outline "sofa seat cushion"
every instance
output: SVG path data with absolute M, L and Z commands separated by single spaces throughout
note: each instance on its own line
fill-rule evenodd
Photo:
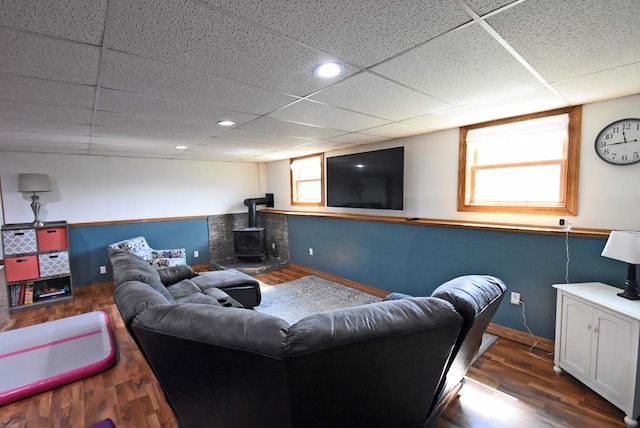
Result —
M 187 303 L 192 303 L 204 305 L 222 306 L 220 302 L 215 298 L 209 295 L 199 292 L 197 292 L 181 298 L 176 300 L 176 303 L 180 304 Z
M 234 269 L 215 271 L 201 273 L 191 279 L 205 294 L 208 290 L 219 289 L 223 291 L 246 308 L 250 309 L 260 304 L 261 298 L 259 283 L 254 278 L 249 275 Z

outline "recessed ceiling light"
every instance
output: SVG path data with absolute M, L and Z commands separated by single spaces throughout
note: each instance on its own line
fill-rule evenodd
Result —
M 329 78 L 337 76 L 344 71 L 344 67 L 342 64 L 335 62 L 330 62 L 326 63 L 320 64 L 314 68 L 313 73 L 318 77 L 325 78 Z
M 183 145 L 179 145 L 175 146 L 175 149 L 178 149 L 183 150 L 187 148 L 187 146 Z
M 217 124 L 221 126 L 230 126 L 235 125 L 235 122 L 228 120 L 222 120 L 217 122 Z

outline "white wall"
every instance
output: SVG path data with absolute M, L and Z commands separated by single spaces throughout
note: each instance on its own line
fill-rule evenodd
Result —
M 259 165 L 251 163 L 210 162 L 87 156 L 0 152 L 0 179 L 5 221 L 12 224 L 33 221 L 30 195 L 19 193 L 17 189 L 17 177 L 19 173 L 44 173 L 49 175 L 52 181 L 53 192 L 40 194 L 42 220 L 65 220 L 70 223 L 79 223 L 154 218 L 194 216 L 240 212 L 247 210 L 243 203 L 244 198 L 262 196 L 259 192 Z
M 550 226 L 557 226 L 560 216 L 536 215 L 472 213 L 457 211 L 457 174 L 459 129 L 456 128 L 338 152 L 327 153 L 327 156 L 405 145 L 405 211 L 343 209 L 314 207 L 313 211 L 355 213 L 426 218 Z M 575 227 L 610 229 L 640 230 L 640 164 L 625 166 L 616 166 L 605 163 L 595 154 L 594 141 L 600 130 L 613 121 L 630 117 L 640 117 L 640 94 L 586 105 L 582 113 L 582 135 L 579 177 L 579 196 L 578 215 L 569 219 Z M 289 210 L 304 210 L 290 205 L 289 161 L 267 163 L 267 180 L 266 191 L 275 193 L 276 209 Z

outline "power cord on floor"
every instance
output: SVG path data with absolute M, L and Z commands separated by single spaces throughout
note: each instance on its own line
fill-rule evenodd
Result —
M 533 344 L 528 351 L 530 355 L 536 358 L 546 362 L 554 362 L 554 361 L 542 357 L 533 353 L 533 349 L 535 348 L 538 343 L 536 337 L 532 332 L 527 323 L 525 312 L 526 308 L 524 301 L 520 299 L 520 305 L 522 305 L 522 316 L 524 324 L 528 332 L 534 340 Z M 552 356 L 555 352 L 549 352 L 546 354 Z

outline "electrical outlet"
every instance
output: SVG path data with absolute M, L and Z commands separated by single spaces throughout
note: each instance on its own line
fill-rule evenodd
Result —
M 520 305 L 520 293 L 516 292 L 512 292 L 511 295 L 511 304 L 518 305 Z
M 572 223 L 567 220 L 563 218 L 562 217 L 559 221 L 559 226 L 563 227 L 562 228 L 562 231 L 568 232 L 569 231 L 572 229 Z
M 275 250 L 276 248 L 276 244 L 274 243 L 272 243 L 272 249 Z
M 106 266 L 100 266 L 100 274 L 105 274 L 106 272 Z
M 312 256 L 313 256 L 313 248 L 309 248 L 309 255 Z
M 199 256 L 199 251 L 195 250 L 197 251 L 194 251 L 194 258 L 198 258 Z

